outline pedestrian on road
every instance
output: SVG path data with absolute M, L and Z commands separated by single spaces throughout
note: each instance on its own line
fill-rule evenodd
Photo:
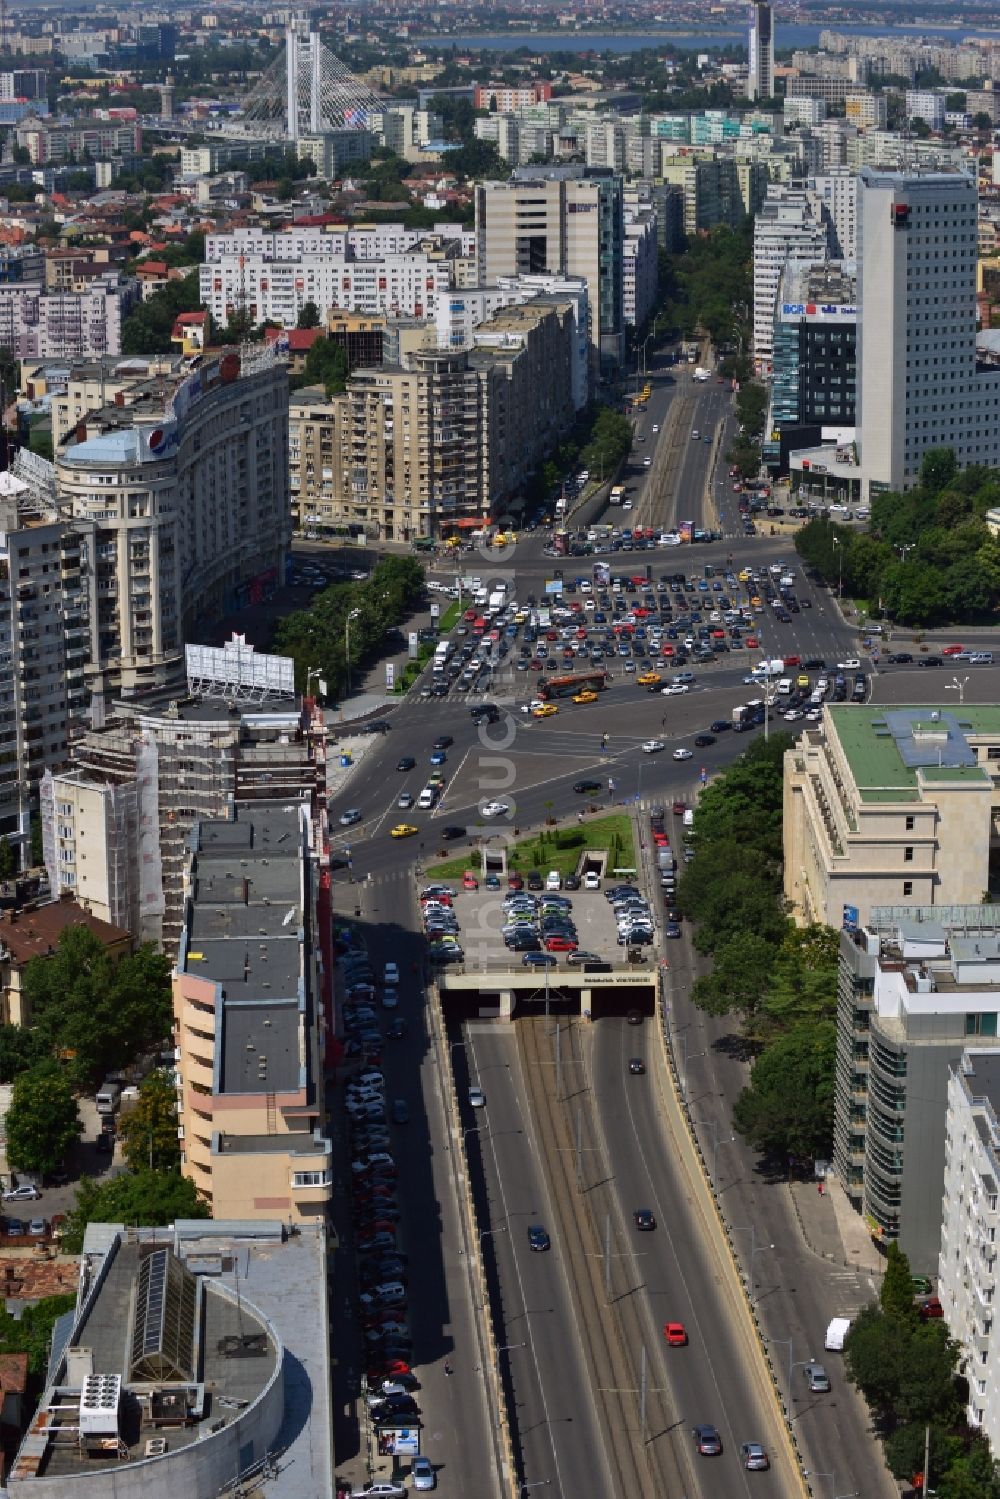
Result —
M 444 1371 L 445 1375 L 450 1377 L 453 1373 L 453 1368 L 450 1362 L 446 1361 L 444 1365 Z

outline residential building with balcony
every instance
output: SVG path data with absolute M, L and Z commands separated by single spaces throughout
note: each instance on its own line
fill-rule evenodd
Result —
M 18 358 L 78 358 L 120 353 L 123 321 L 140 299 L 140 287 L 138 281 L 115 270 L 96 275 L 83 290 L 47 290 L 43 284 L 23 281 L 0 284 L 0 342 Z
M 95 917 L 127 929 L 137 941 L 152 941 L 172 957 L 177 951 L 184 925 L 184 882 L 190 836 L 196 821 L 224 818 L 233 807 L 251 810 L 257 802 L 281 798 L 284 805 L 315 806 L 323 782 L 322 758 L 316 754 L 302 710 L 294 701 L 239 702 L 190 693 L 171 700 L 114 703 L 103 726 L 86 732 L 73 747 L 71 761 L 65 768 L 47 771 L 40 786 L 43 856 L 53 894 L 69 893 Z
M 950 1070 L 947 1097 L 943 1213 L 937 1289 L 950 1334 L 960 1345 L 962 1369 L 968 1386 L 967 1422 L 983 1433 L 995 1453 L 1000 1447 L 1000 1329 L 996 1329 L 1000 1172 L 1000 1049 L 987 1046 L 980 1050 L 966 1050 Z
M 181 365 L 170 377 L 156 376 L 124 384 L 109 401 L 83 416 L 56 447 L 55 480 L 60 507 L 73 518 L 86 568 L 88 616 L 91 631 L 88 682 L 95 704 L 94 723 L 100 725 L 112 697 L 144 695 L 183 678 L 183 642 L 197 637 L 202 625 L 267 593 L 282 577 L 291 527 L 288 494 L 287 372 L 268 345 L 206 361 L 191 374 Z
M 68 763 L 72 741 L 82 731 L 88 703 L 85 675 L 90 646 L 86 607 L 80 534 L 58 512 L 53 502 L 9 471 L 0 476 L 0 834 L 8 838 L 25 867 L 29 861 L 31 812 L 46 765 L 61 767 Z
M 268 1219 L 285 1224 L 322 1220 L 333 1193 L 331 1141 L 325 1131 L 321 975 L 324 948 L 317 921 L 317 885 L 310 853 L 311 825 L 307 808 L 260 802 L 228 819 L 195 823 L 186 873 L 184 922 L 173 980 L 173 995 L 181 1170 L 205 1195 L 215 1218 Z
M 845 1190 L 877 1243 L 898 1242 L 917 1273 L 934 1273 L 941 1248 L 942 1186 L 945 1175 L 949 1076 L 966 1050 L 996 1049 L 1000 1003 L 1000 917 L 993 907 L 955 905 L 947 908 L 876 907 L 863 924 L 840 934 L 834 1136 L 834 1160 Z
M 819 922 L 840 928 L 846 918 L 863 924 L 876 906 L 965 906 L 979 903 L 990 886 L 990 858 L 997 843 L 996 820 L 1000 804 L 1000 708 L 992 704 L 954 707 L 827 704 L 822 723 L 808 729 L 784 758 L 784 896 L 797 923 Z
M 772 370 L 775 315 L 779 286 L 786 264 L 793 259 L 816 263 L 828 259 L 829 233 L 817 195 L 805 187 L 772 186 L 755 219 L 753 246 L 753 350 L 756 367 L 765 374 Z

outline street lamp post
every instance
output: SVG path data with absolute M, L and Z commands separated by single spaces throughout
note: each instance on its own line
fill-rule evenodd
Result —
M 359 617 L 361 612 L 360 608 L 355 608 L 349 612 L 345 620 L 345 654 L 347 695 L 351 690 L 351 668 L 350 645 L 350 626 L 352 621 Z
M 757 1254 L 775 1249 L 776 1245 L 772 1243 L 756 1247 L 755 1240 L 756 1231 L 754 1225 L 732 1225 L 732 1232 L 749 1232 L 751 1236 L 751 1249 L 749 1259 L 749 1297 L 752 1304 L 755 1299 L 754 1260 Z
M 688 1054 L 687 1035 L 683 1033 L 680 1037 L 682 1045 L 683 1058 L 681 1080 L 681 1089 L 685 1104 L 687 1101 L 687 1080 L 688 1064 L 689 1060 L 695 1060 L 708 1054 L 704 1050 L 700 1052 L 692 1054 L 690 1058 Z
M 714 1186 L 717 1176 L 717 1155 L 720 1142 L 719 1129 L 719 1121 L 715 1120 L 702 1120 L 697 1122 L 700 1122 L 711 1127 L 713 1131 L 713 1161 L 711 1179 Z M 735 1135 L 731 1134 L 724 1143 L 735 1143 Z
M 842 600 L 842 560 L 843 548 L 838 538 L 834 537 L 832 541 L 833 546 L 837 549 L 838 557 L 838 600 Z
M 960 706 L 964 706 L 964 694 L 965 688 L 969 680 L 968 676 L 960 679 L 955 676 L 952 683 L 945 685 L 945 690 L 958 691 Z

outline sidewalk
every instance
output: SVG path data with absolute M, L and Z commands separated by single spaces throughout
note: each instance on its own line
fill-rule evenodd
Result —
M 790 1183 L 789 1194 L 804 1242 L 811 1251 L 832 1263 L 880 1277 L 884 1271 L 885 1263 L 866 1228 L 863 1217 L 853 1209 L 837 1176 L 831 1174 L 822 1182 L 823 1192 L 818 1191 L 819 1183 L 798 1181 Z

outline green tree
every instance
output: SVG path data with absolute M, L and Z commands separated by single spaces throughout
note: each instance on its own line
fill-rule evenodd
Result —
M 140 1087 L 139 1098 L 134 1106 L 122 1114 L 119 1130 L 124 1158 L 132 1171 L 141 1169 L 172 1170 L 180 1166 L 180 1154 L 177 1135 L 176 1093 L 167 1073 L 157 1069 L 147 1077 Z
M 51 1352 L 53 1330 L 56 1320 L 75 1308 L 77 1296 L 72 1293 L 41 1298 L 38 1302 L 23 1304 L 16 1318 L 4 1307 L 0 1307 L 0 1354 L 27 1353 L 29 1373 L 38 1381 L 43 1380 Z
M 798 1026 L 772 1042 L 754 1064 L 749 1085 L 739 1094 L 733 1112 L 734 1127 L 760 1152 L 785 1158 L 810 1159 L 829 1156 L 832 1140 L 836 1027 L 831 1021 Z
M 953 450 L 949 448 L 929 449 L 922 458 L 920 481 L 923 488 L 934 494 L 939 493 L 949 485 L 956 474 L 958 466 L 956 456 Z
M 911 1480 L 924 1469 L 926 1422 L 904 1424 L 889 1434 L 885 1441 L 885 1458 L 893 1474 L 901 1479 Z M 930 1469 L 932 1476 L 932 1487 L 936 1495 L 942 1493 L 939 1476 L 949 1469 L 954 1459 L 957 1442 L 940 1426 L 932 1425 L 930 1436 Z M 978 1493 L 981 1497 L 985 1492 L 979 1489 Z
M 22 984 L 33 1026 L 54 1057 L 70 1053 L 72 1077 L 81 1086 L 97 1086 L 108 1074 L 122 1068 L 168 1036 L 171 1022 L 170 969 L 167 959 L 149 944 L 115 963 L 90 928 L 81 924 L 64 928 L 54 954 L 32 958 L 25 968 Z
M 801 928 L 789 923 L 783 940 L 774 958 L 763 1008 L 773 1025 L 783 1029 L 810 1020 L 833 1020 L 836 1014 L 839 934 L 829 927 L 814 925 Z
M 303 305 L 298 315 L 296 325 L 297 329 L 310 329 L 319 327 L 321 322 L 319 310 L 316 303 L 309 299 Z
M 711 974 L 697 979 L 692 990 L 692 1000 L 701 1008 L 712 1014 L 728 1014 L 735 1011 L 740 1017 L 744 1033 L 751 1037 L 755 1032 L 755 1020 L 768 987 L 775 954 L 773 942 L 751 930 L 744 930 L 731 936 L 716 948 Z
M 844 1363 L 848 1378 L 861 1391 L 870 1407 L 883 1419 L 888 1420 L 898 1400 L 907 1360 L 910 1354 L 910 1326 L 900 1319 L 887 1319 L 876 1304 L 871 1304 L 863 1309 L 854 1321 L 844 1341 Z
M 913 1322 L 917 1318 L 909 1259 L 894 1240 L 888 1246 L 885 1272 L 879 1294 L 879 1303 L 884 1314 Z
M 349 371 L 348 357 L 344 348 L 327 337 L 316 338 L 307 353 L 303 369 L 304 384 L 322 384 L 328 398 L 345 390 Z
M 140 1169 L 101 1181 L 86 1176 L 77 1187 L 74 1207 L 69 1211 L 62 1243 L 65 1251 L 74 1255 L 81 1251 L 85 1229 L 89 1222 L 119 1222 L 129 1226 L 166 1226 L 179 1219 L 210 1217 L 207 1206 L 192 1182 L 177 1171 L 163 1171 Z
M 68 1079 L 55 1062 L 47 1060 L 20 1074 L 14 1079 L 10 1105 L 6 1118 L 7 1155 L 12 1167 L 44 1177 L 58 1168 L 82 1131 L 77 1105 Z
M 18 1025 L 0 1024 L 0 1082 L 10 1083 L 19 1075 L 48 1058 L 48 1051 L 44 1040 L 31 1028 Z
M 122 327 L 122 352 L 128 354 L 168 353 L 172 348 L 170 336 L 178 314 L 197 310 L 201 307 L 199 273 L 197 268 L 183 279 L 170 282 L 136 307 L 125 320 Z
M 17 857 L 7 835 L 0 839 L 0 880 L 10 880 L 17 872 Z

